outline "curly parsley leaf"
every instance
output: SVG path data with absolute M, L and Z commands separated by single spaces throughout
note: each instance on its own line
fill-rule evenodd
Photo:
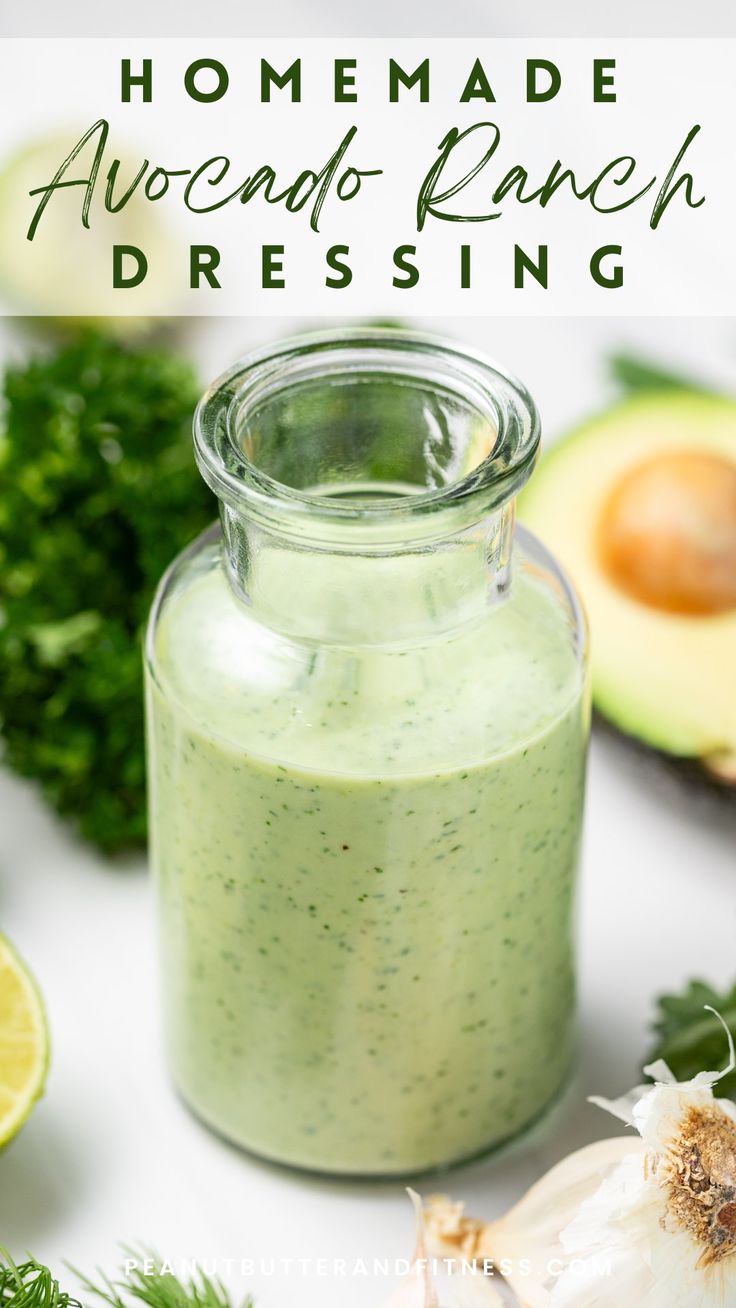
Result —
M 110 852 L 139 843 L 145 836 L 145 781 L 142 694 L 141 635 L 156 583 L 173 556 L 215 516 L 214 501 L 196 472 L 191 451 L 191 419 L 200 389 L 189 361 L 159 350 L 128 348 L 97 333 L 86 334 L 57 352 L 8 369 L 4 384 L 5 413 L 0 448 L 0 723 L 6 761 L 20 773 L 38 781 L 55 810 L 74 819 L 83 836 Z

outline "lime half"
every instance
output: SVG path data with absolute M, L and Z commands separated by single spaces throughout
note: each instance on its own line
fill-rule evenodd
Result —
M 5 937 L 0 934 L 0 1148 L 9 1142 L 19 1131 L 43 1091 L 49 1062 L 49 1039 L 44 1007 L 38 987 L 22 961 Z

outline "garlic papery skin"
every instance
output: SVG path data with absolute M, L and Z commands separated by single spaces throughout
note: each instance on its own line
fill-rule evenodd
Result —
M 432 1253 L 486 1263 L 511 1287 L 523 1308 L 549 1308 L 551 1287 L 568 1260 L 560 1240 L 560 1232 L 579 1212 L 583 1203 L 598 1190 L 603 1179 L 614 1171 L 626 1157 L 633 1155 L 635 1162 L 642 1166 L 645 1151 L 642 1142 L 634 1138 L 618 1137 L 593 1143 L 567 1157 L 545 1174 L 505 1216 L 493 1222 L 482 1222 L 465 1215 L 463 1205 L 441 1196 L 431 1196 L 425 1213 L 427 1242 Z
M 630 1304 L 643 1308 L 734 1308 L 736 1304 L 736 1104 L 714 1097 L 714 1086 L 734 1065 L 734 1049 L 729 1035 L 730 1065 L 722 1072 L 703 1072 L 688 1082 L 678 1082 L 663 1062 L 644 1069 L 656 1081 L 614 1102 L 595 1101 L 639 1130 L 641 1153 L 628 1155 L 606 1175 L 595 1192 L 583 1201 L 576 1215 L 560 1231 L 559 1241 L 563 1252 L 562 1271 L 545 1283 L 549 1308 L 621 1308 Z
M 417 1232 L 415 1249 L 410 1271 L 382 1308 L 506 1308 L 492 1282 L 480 1270 L 474 1271 L 471 1265 L 460 1265 L 462 1260 L 445 1260 L 431 1253 L 428 1247 L 425 1213 L 419 1196 L 410 1189 L 409 1194 L 415 1209 Z
M 655 1081 L 616 1101 L 594 1100 L 637 1130 L 639 1136 L 602 1141 L 572 1154 L 544 1176 L 504 1218 L 488 1224 L 474 1221 L 448 1200 L 432 1199 L 426 1216 L 430 1248 L 491 1261 L 515 1292 L 523 1308 L 701 1308 L 736 1308 L 736 1104 L 715 1098 L 714 1086 L 736 1063 L 729 1036 L 730 1063 L 723 1072 L 704 1072 L 688 1082 L 678 1082 L 663 1062 L 644 1069 Z
M 665 1063 L 660 1062 L 644 1069 L 656 1082 L 616 1101 L 594 1100 L 637 1128 L 645 1149 L 643 1173 L 623 1165 L 604 1181 L 598 1192 L 583 1204 L 576 1218 L 561 1232 L 560 1239 L 567 1258 L 576 1261 L 576 1285 L 568 1274 L 562 1275 L 550 1298 L 551 1308 L 616 1308 L 629 1297 L 646 1308 L 733 1308 L 736 1303 L 736 1104 L 715 1098 L 713 1089 L 720 1077 L 734 1069 L 734 1049 L 729 1036 L 730 1062 L 724 1072 L 702 1072 L 691 1081 L 678 1083 Z M 608 1287 L 593 1272 L 593 1263 L 609 1256 Z

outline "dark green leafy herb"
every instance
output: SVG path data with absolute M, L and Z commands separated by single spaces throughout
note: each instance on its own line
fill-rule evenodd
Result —
M 83 835 L 110 852 L 138 843 L 145 835 L 144 768 L 140 636 L 155 585 L 171 558 L 214 517 L 214 502 L 195 470 L 191 452 L 191 419 L 199 387 L 187 360 L 158 351 L 130 349 L 96 334 L 87 334 L 57 353 L 8 370 L 5 380 L 5 428 L 0 444 L 0 721 L 7 761 L 19 772 L 38 781 L 58 812 L 73 817 Z
M 659 1013 L 653 1027 L 657 1041 L 646 1062 L 651 1062 L 659 1058 L 663 1058 L 680 1081 L 690 1079 L 703 1070 L 718 1070 L 725 1062 L 725 1036 L 723 1027 L 714 1014 L 703 1010 L 706 1004 L 719 1013 L 736 1040 L 736 983 L 730 991 L 719 993 L 702 980 L 692 980 L 681 995 L 666 995 L 659 999 Z M 718 1082 L 716 1092 L 719 1097 L 736 1098 L 736 1071 Z

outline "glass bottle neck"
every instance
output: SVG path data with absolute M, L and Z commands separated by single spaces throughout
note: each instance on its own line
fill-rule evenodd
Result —
M 226 548 L 225 561 L 233 587 L 262 623 L 300 638 L 325 643 L 398 645 L 454 630 L 481 616 L 508 588 L 515 497 L 531 472 L 540 438 L 536 408 L 522 385 L 500 368 L 454 344 L 411 333 L 365 329 L 340 329 L 286 342 L 243 360 L 212 385 L 199 404 L 194 424 L 195 448 L 201 472 L 220 500 Z
M 346 533 L 335 545 L 294 538 L 272 525 L 242 516 L 226 505 L 221 506 L 224 540 L 224 563 L 234 590 L 261 623 L 293 638 L 326 644 L 391 646 L 433 639 L 476 620 L 508 590 L 514 515 L 513 499 L 478 522 L 446 538 L 391 547 L 372 542 L 365 524 L 353 549 Z

